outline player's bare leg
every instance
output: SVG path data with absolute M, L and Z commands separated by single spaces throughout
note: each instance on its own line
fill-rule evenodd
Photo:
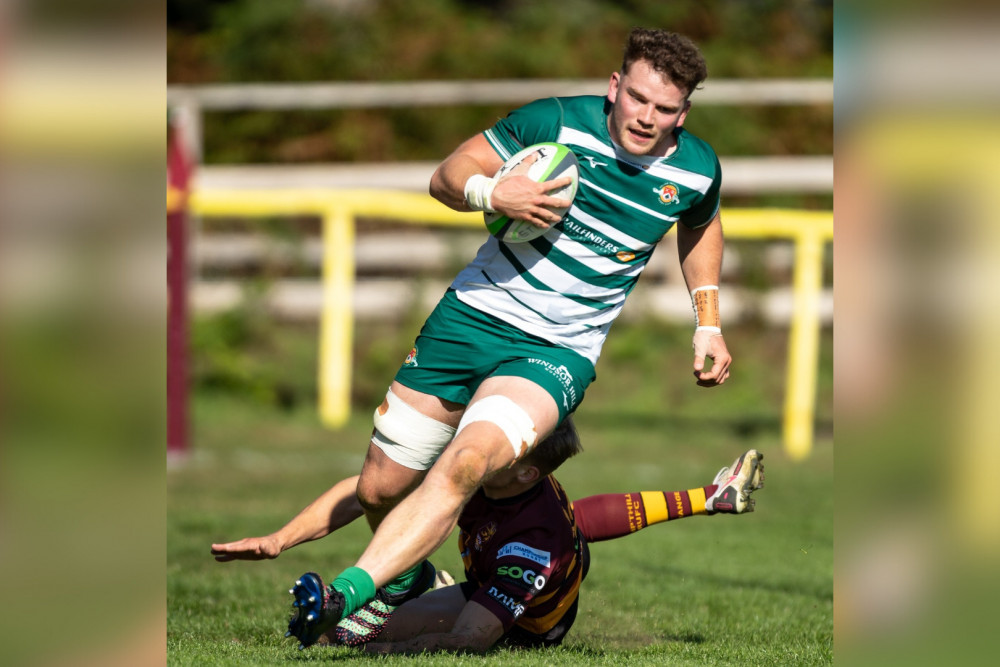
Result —
M 375 418 L 376 428 L 362 471 L 358 487 L 358 497 L 372 530 L 376 530 L 387 514 L 420 485 L 436 453 L 450 441 L 465 406 L 419 392 L 394 382 Z M 388 621 L 400 606 L 424 593 L 435 582 L 435 568 L 427 559 L 419 562 L 377 590 L 375 598 L 341 620 L 335 630 L 334 640 L 338 643 L 355 646 L 372 641 L 382 632 Z M 384 448 L 393 453 L 391 458 Z
M 372 444 L 368 450 L 359 481 L 357 494 L 367 520 L 373 531 L 377 528 L 386 515 L 418 486 L 426 475 L 426 470 L 414 470 L 393 461 L 378 447 Z
M 465 503 L 487 475 L 510 465 L 522 452 L 520 446 L 517 453 L 507 432 L 491 420 L 472 421 L 463 428 L 428 473 L 423 483 L 393 511 L 384 520 L 356 565 L 370 574 L 376 585 L 417 563 L 438 548 L 450 534 Z M 536 384 L 522 377 L 491 377 L 482 384 L 470 403 L 469 409 L 487 397 L 505 397 L 522 409 L 533 423 L 537 441 L 546 436 L 554 429 L 558 419 L 558 409 L 550 394 Z
M 559 413 L 553 397 L 535 383 L 520 377 L 493 377 L 483 382 L 465 413 L 457 435 L 430 470 L 421 485 L 385 517 L 355 567 L 348 568 L 327 587 L 325 597 L 295 593 L 300 611 L 288 628 L 305 646 L 313 642 L 341 619 L 333 617 L 332 610 L 340 609 L 340 617 L 347 616 L 375 598 L 377 589 L 424 560 L 445 541 L 453 529 L 463 506 L 488 475 L 509 465 L 555 428 Z M 301 611 L 302 603 L 306 603 L 306 612 Z
M 447 632 L 452 629 L 466 603 L 466 598 L 457 584 L 436 590 L 432 590 L 400 607 L 375 641 L 380 643 L 403 641 L 423 634 L 432 633 Z

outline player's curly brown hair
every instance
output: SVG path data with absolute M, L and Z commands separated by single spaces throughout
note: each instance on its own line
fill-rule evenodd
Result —
M 707 66 L 703 56 L 693 41 L 682 35 L 658 29 L 640 28 L 633 28 L 629 34 L 625 46 L 621 74 L 627 73 L 631 64 L 639 60 L 645 60 L 657 71 L 665 75 L 689 96 L 708 76 Z

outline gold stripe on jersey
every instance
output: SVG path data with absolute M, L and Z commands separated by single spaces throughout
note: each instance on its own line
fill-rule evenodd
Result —
M 544 616 L 537 618 L 526 618 L 522 616 L 515 625 L 535 634 L 544 634 L 553 628 L 562 618 L 573 603 L 577 598 L 580 585 L 582 581 L 582 567 L 577 573 L 576 579 L 571 588 L 555 608 L 550 612 Z
M 558 588 L 549 593 L 533 598 L 529 604 L 530 607 L 536 607 L 542 605 L 551 599 L 556 595 L 562 591 Z M 572 572 L 576 567 L 576 556 L 570 561 L 567 571 Z

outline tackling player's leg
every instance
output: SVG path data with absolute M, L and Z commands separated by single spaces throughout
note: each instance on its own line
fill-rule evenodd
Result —
M 704 487 L 678 491 L 648 491 L 619 494 L 602 494 L 575 500 L 573 506 L 577 525 L 588 543 L 618 538 L 657 523 L 693 516 L 727 513 L 739 514 L 754 511 L 754 501 L 749 494 L 763 486 L 763 455 L 755 450 L 748 450 L 731 465 L 721 469 L 712 484 Z

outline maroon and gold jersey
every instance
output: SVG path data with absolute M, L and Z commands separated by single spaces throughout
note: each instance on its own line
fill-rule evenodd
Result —
M 496 500 L 487 498 L 481 490 L 472 497 L 459 518 L 459 544 L 468 583 L 462 587 L 467 591 L 474 586 L 468 598 L 484 606 L 500 620 L 506 633 L 515 627 L 532 635 L 561 639 L 575 615 L 575 607 L 584 570 L 584 559 L 571 505 L 561 486 L 551 475 L 528 491 L 515 497 Z M 557 628 L 566 616 L 567 622 Z

